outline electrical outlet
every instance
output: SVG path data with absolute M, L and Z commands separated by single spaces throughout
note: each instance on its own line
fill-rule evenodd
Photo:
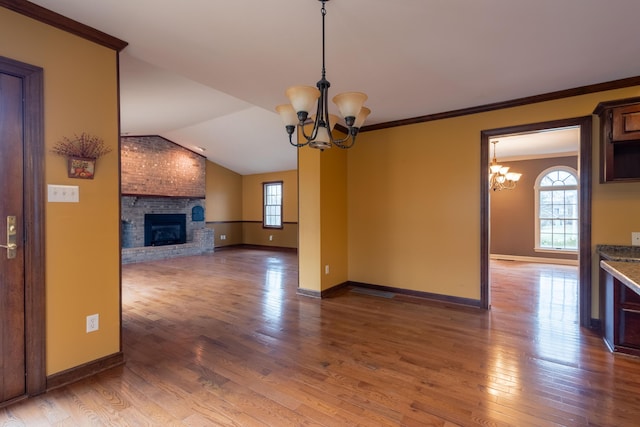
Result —
M 94 314 L 86 317 L 86 331 L 87 333 L 92 332 L 99 330 L 99 314 Z
M 273 235 L 269 235 L 269 241 L 272 241 L 273 239 Z
M 226 240 L 226 235 L 222 234 L 221 236 L 220 234 L 220 240 Z
M 640 246 L 640 232 L 632 232 L 632 246 Z
M 330 268 L 328 264 L 326 265 L 325 266 L 325 275 L 326 275 L 330 274 Z

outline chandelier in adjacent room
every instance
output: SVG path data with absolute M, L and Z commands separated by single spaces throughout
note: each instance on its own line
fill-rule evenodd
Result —
M 492 161 L 489 167 L 489 186 L 493 191 L 497 191 L 505 189 L 514 189 L 522 174 L 514 172 L 509 172 L 509 167 L 498 164 L 496 157 L 496 146 L 499 141 L 495 140 L 490 142 L 493 144 L 493 152 L 494 152 Z
M 318 0 L 322 2 L 321 10 L 322 18 L 322 71 L 321 78 L 317 83 L 316 87 L 308 86 L 296 86 L 288 88 L 285 93 L 291 104 L 277 105 L 276 110 L 281 116 L 288 134 L 291 145 L 298 147 L 307 146 L 323 150 L 334 145 L 340 148 L 350 148 L 354 145 L 357 134 L 364 121 L 371 111 L 363 105 L 367 98 L 366 94 L 359 92 L 347 92 L 336 95 L 333 100 L 344 119 L 348 134 L 342 139 L 335 138 L 332 132 L 334 127 L 339 119 L 336 115 L 329 114 L 328 105 L 328 90 L 331 84 L 326 80 L 325 63 L 325 18 L 326 14 L 325 3 L 330 0 Z M 301 143 L 293 142 L 293 135 L 297 126 L 298 133 L 303 136 L 305 141 Z M 309 125 L 314 124 L 310 134 L 305 133 L 305 125 L 310 118 Z M 310 114 L 315 102 L 316 110 L 315 114 Z

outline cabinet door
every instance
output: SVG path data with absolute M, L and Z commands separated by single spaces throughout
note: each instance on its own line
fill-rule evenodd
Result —
M 640 103 L 630 104 L 602 110 L 600 115 L 602 140 L 601 145 L 601 182 L 620 181 L 640 181 Z
M 616 279 L 616 286 L 619 287 L 618 295 L 619 307 L 618 316 L 619 316 L 617 344 L 628 349 L 640 349 L 640 296 L 632 290 Z
M 613 108 L 612 127 L 612 142 L 635 140 L 640 140 L 640 104 L 639 104 L 622 107 Z
M 622 308 L 619 314 L 620 315 L 619 336 L 619 345 L 625 347 L 635 349 L 640 349 L 640 312 L 634 309 Z

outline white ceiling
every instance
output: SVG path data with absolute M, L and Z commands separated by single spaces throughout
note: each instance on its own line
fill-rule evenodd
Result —
M 367 124 L 376 124 L 525 97 L 640 75 L 640 0 L 547 0 L 525 1 L 501 0 L 331 0 L 327 5 L 327 78 L 331 83 L 330 96 L 350 89 L 368 93 L 371 111 Z M 316 0 L 250 0 L 238 1 L 196 0 L 175 1 L 161 0 L 31 0 L 37 4 L 129 42 L 121 57 L 122 132 L 132 134 L 157 134 L 187 147 L 206 147 L 205 155 L 211 160 L 244 175 L 296 168 L 296 150 L 288 145 L 286 134 L 273 106 L 285 102 L 284 89 L 297 84 L 315 85 L 321 74 L 321 3 Z
M 495 154 L 498 161 L 508 161 L 525 160 L 535 158 L 544 158 L 568 156 L 576 156 L 579 154 L 580 142 L 580 128 L 576 126 L 562 128 L 552 129 L 530 133 L 507 135 L 491 138 L 490 143 L 496 141 L 495 147 L 491 143 L 489 148 L 491 159 Z

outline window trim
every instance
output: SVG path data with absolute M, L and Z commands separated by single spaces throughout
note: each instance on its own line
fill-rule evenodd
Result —
M 580 178 L 577 170 L 569 166 L 561 165 L 556 165 L 543 170 L 536 179 L 534 187 L 535 199 L 534 207 L 535 229 L 535 233 L 534 252 L 543 253 L 566 254 L 575 254 L 579 253 L 580 243 L 580 233 L 578 229 L 578 239 L 576 249 L 571 249 L 563 248 L 559 249 L 540 247 L 540 192 L 541 188 L 554 188 L 552 187 L 541 187 L 540 183 L 542 179 L 552 172 L 559 171 L 567 172 L 573 175 L 577 183 L 576 185 L 558 187 L 564 190 L 576 190 L 577 202 L 578 202 L 577 211 L 578 214 L 576 219 L 580 224 Z
M 283 217 L 284 188 L 283 181 L 281 180 L 279 181 L 270 181 L 262 183 L 263 193 L 263 202 L 262 204 L 263 208 L 263 212 L 262 225 L 264 229 L 283 229 L 284 224 Z M 279 215 L 280 221 L 280 225 L 266 225 L 266 210 L 267 206 L 266 199 L 266 191 L 268 185 L 273 185 L 279 183 L 281 191 L 280 204 L 279 203 L 280 210 Z

